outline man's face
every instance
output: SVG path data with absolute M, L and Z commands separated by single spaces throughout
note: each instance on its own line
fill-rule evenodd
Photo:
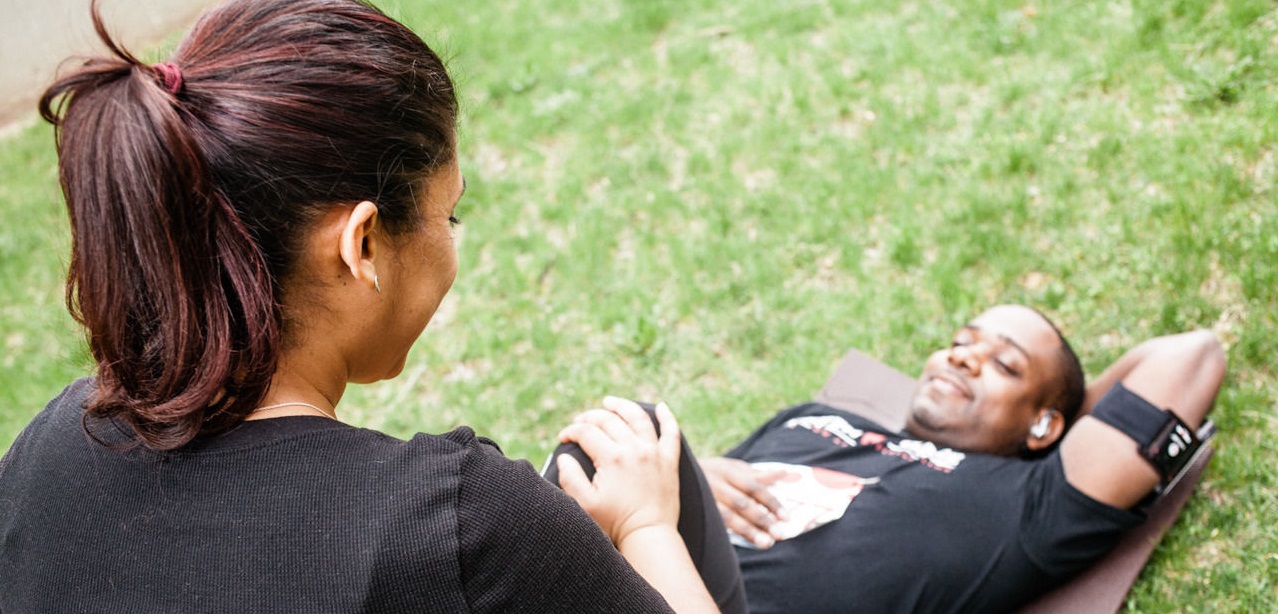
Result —
M 1017 455 L 1031 428 L 1062 377 L 1057 357 L 1061 348 L 1059 338 L 1049 323 L 1033 310 L 1018 305 L 1004 305 L 989 309 L 957 331 L 950 347 L 933 353 L 927 361 L 911 404 L 905 428 L 914 436 L 959 450 L 1010 456 Z

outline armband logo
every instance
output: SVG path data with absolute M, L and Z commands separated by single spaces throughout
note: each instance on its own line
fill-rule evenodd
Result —
M 1181 452 L 1188 449 L 1192 442 L 1192 435 L 1187 427 L 1182 424 L 1177 424 L 1170 435 L 1168 445 L 1168 456 L 1174 458 L 1179 456 Z
M 1165 412 L 1167 417 L 1164 425 L 1148 446 L 1141 450 L 1142 456 L 1159 472 L 1163 484 L 1167 484 L 1188 462 L 1193 453 L 1202 443 L 1193 432 L 1173 412 Z

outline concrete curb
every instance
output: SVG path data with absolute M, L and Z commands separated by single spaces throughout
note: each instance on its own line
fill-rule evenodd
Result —
M 93 31 L 88 0 L 2 0 L 5 17 L 0 23 L 0 56 L 4 61 L 0 68 L 0 136 L 11 134 L 36 121 L 35 105 L 46 87 L 53 81 L 61 65 L 70 58 L 95 54 L 104 49 Z M 100 0 L 100 8 L 106 25 L 130 51 L 139 52 L 192 25 L 202 9 L 216 0 Z

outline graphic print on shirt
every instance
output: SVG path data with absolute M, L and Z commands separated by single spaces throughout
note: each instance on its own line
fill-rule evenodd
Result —
M 847 448 L 865 446 L 872 446 L 882 454 L 897 457 L 909 462 L 918 462 L 922 465 L 941 472 L 949 473 L 956 469 L 965 457 L 963 453 L 947 448 L 939 448 L 931 442 L 909 439 L 903 439 L 893 442 L 884 434 L 865 431 L 850 424 L 843 417 L 831 415 L 797 417 L 786 421 L 783 426 L 790 429 L 806 429 L 829 440 L 836 446 Z
M 768 491 L 780 501 L 787 518 L 774 525 L 780 529 L 773 535 L 780 541 L 790 539 L 841 518 L 864 488 L 878 482 L 879 478 L 854 475 L 826 468 L 775 462 L 756 462 L 751 464 L 757 471 L 765 473 L 781 471 L 784 476 L 769 486 Z M 867 448 L 880 454 L 946 474 L 955 470 L 965 458 L 965 454 L 948 448 L 939 448 L 931 442 L 899 438 L 856 427 L 839 415 L 816 415 L 791 418 L 782 424 L 783 429 L 809 431 L 840 449 Z M 756 545 L 729 529 L 730 539 L 735 546 L 757 549 Z
M 862 491 L 866 485 L 876 483 L 878 478 L 867 479 L 825 468 L 774 462 L 758 462 L 751 465 L 755 470 L 762 472 L 783 472 L 783 476 L 767 487 L 769 492 L 778 500 L 788 516 L 774 525 L 773 536 L 779 540 L 790 539 L 842 517 L 851 503 Z M 729 536 L 732 544 L 754 549 L 758 547 L 729 529 Z

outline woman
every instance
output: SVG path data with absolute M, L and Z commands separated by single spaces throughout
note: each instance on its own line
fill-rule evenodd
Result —
M 74 382 L 28 425 L 0 465 L 0 611 L 653 611 L 714 609 L 674 531 L 678 497 L 670 495 L 678 431 L 667 411 L 661 439 L 643 422 L 626 441 L 594 441 L 599 429 L 577 427 L 593 452 L 638 451 L 590 482 L 574 484 L 605 532 L 574 502 L 468 429 L 403 441 L 340 423 L 338 405 L 347 384 L 393 378 L 454 280 L 457 266 L 452 230 L 464 184 L 456 159 L 456 94 L 440 59 L 412 32 L 371 7 L 351 0 L 237 0 L 208 11 L 167 62 L 145 66 L 110 39 L 94 9 L 94 22 L 113 57 L 91 60 L 49 88 L 40 111 L 57 129 L 60 175 L 73 229 L 67 305 L 87 330 L 97 377 Z M 636 497 L 607 497 L 621 484 L 631 491 Z M 623 481 L 652 470 L 663 479 Z

